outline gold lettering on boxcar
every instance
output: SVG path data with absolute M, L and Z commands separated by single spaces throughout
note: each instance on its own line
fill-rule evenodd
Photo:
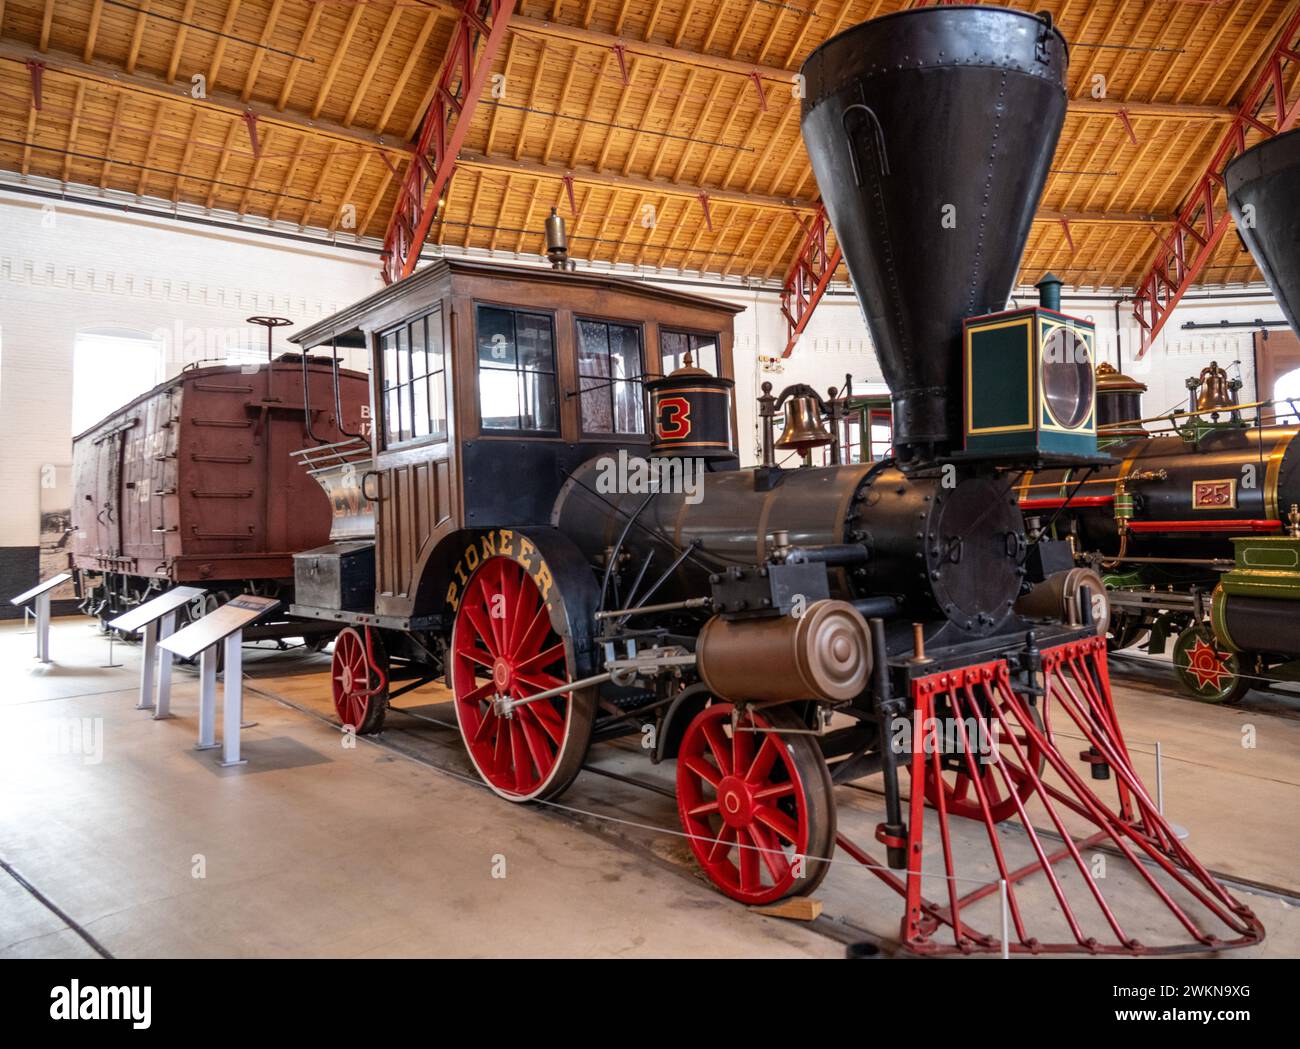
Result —
M 496 556 L 498 552 L 497 545 L 498 536 L 496 532 L 491 532 L 484 535 L 481 539 L 481 543 L 482 557 L 485 559 L 491 556 Z

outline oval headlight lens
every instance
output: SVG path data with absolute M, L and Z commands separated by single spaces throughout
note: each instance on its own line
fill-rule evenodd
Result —
M 1041 385 L 1043 398 L 1054 421 L 1063 428 L 1075 429 L 1086 421 L 1092 407 L 1095 381 L 1091 357 L 1087 344 L 1073 330 L 1066 328 L 1055 328 L 1044 345 L 1041 367 Z

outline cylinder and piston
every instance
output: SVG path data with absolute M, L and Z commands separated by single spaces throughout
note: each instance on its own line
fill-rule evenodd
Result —
M 841 702 L 855 698 L 865 690 L 873 664 L 871 643 L 865 619 L 847 601 L 823 600 L 811 604 L 801 616 L 788 615 L 756 619 L 731 620 L 719 615 L 708 621 L 699 635 L 696 652 L 700 675 L 716 697 L 736 701 L 778 702 L 801 698 Z
M 1088 599 L 1088 618 L 1099 636 L 1105 636 L 1109 630 L 1110 606 L 1105 585 L 1100 575 L 1091 568 L 1079 567 L 1065 571 L 1054 573 L 1018 600 L 1014 609 L 1026 618 L 1059 619 L 1072 625 L 1083 624 L 1084 616 L 1081 594 L 1086 588 Z

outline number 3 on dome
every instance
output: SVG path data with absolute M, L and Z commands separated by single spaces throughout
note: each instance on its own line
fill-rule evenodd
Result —
M 691 433 L 690 411 L 691 405 L 685 397 L 666 397 L 659 401 L 659 417 L 656 421 L 656 434 L 662 440 L 682 440 Z

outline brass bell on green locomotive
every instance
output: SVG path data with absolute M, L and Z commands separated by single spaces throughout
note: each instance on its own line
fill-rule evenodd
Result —
M 831 444 L 835 438 L 826 428 L 816 401 L 812 396 L 800 395 L 790 398 L 785 409 L 785 426 L 775 446 L 781 450 L 796 450 L 802 455 L 814 448 Z

